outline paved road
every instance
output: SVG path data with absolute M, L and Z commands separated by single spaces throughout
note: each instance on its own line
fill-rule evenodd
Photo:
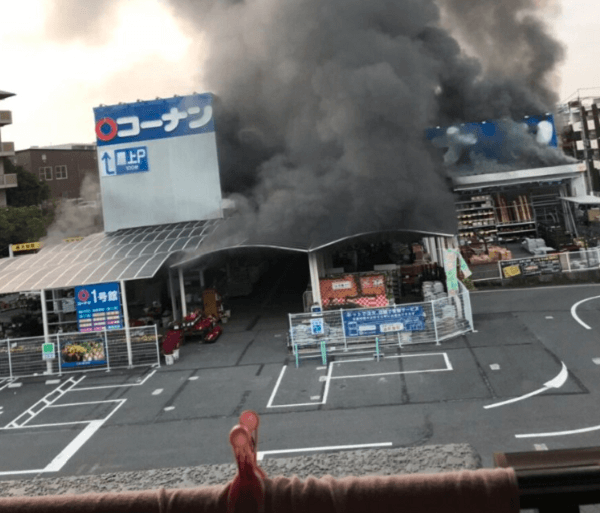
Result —
M 27 380 L 19 387 L 0 382 L 0 426 L 15 425 L 15 429 L 0 430 L 0 479 L 38 475 L 71 475 L 233 462 L 227 436 L 241 410 L 256 409 L 262 417 L 259 450 L 268 452 L 265 457 L 283 456 L 301 448 L 318 452 L 322 447 L 390 443 L 394 446 L 469 442 L 477 449 L 485 466 L 491 466 L 494 451 L 517 451 L 598 445 L 600 430 L 600 346 L 600 298 L 581 303 L 576 312 L 589 329 L 577 322 L 570 312 L 574 303 L 600 294 L 599 286 L 585 286 L 473 293 L 472 300 L 477 332 L 440 345 L 405 346 L 401 351 L 389 351 L 381 362 L 337 360 L 324 369 L 317 361 L 306 361 L 296 370 L 284 346 L 288 312 L 300 309 L 288 279 L 273 283 L 270 294 L 232 304 L 233 315 L 222 338 L 214 345 L 187 344 L 175 365 L 128 372 L 99 372 L 65 378 L 59 383 Z M 21 414 L 45 396 L 50 404 L 39 403 L 32 415 Z

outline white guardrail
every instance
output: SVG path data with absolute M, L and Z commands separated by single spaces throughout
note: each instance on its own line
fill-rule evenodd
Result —
M 126 329 L 80 333 L 65 333 L 25 338 L 0 340 L 0 379 L 13 378 L 52 374 L 59 375 L 70 372 L 81 372 L 119 368 L 160 365 L 160 356 L 156 325 L 129 329 L 131 345 L 131 351 L 128 350 Z
M 295 356 L 297 366 L 299 359 L 306 357 L 320 357 L 326 363 L 327 354 L 365 351 L 378 352 L 380 347 L 393 345 L 401 347 L 409 344 L 432 343 L 439 344 L 444 340 L 460 335 L 473 330 L 473 320 L 469 292 L 461 283 L 460 293 L 426 302 L 371 308 L 342 309 L 313 313 L 289 314 L 288 348 Z

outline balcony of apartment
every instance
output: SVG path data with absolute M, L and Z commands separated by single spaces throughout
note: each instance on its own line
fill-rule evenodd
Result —
M 13 142 L 2 142 L 4 143 L 0 143 L 0 158 L 3 157 L 14 157 L 15 155 L 15 147 Z
M 12 112 L 10 111 L 0 111 L 0 126 L 4 126 L 7 125 L 12 124 Z
M 13 188 L 18 186 L 17 179 L 17 174 L 2 174 L 4 175 L 0 175 L 0 190 L 9 188 Z

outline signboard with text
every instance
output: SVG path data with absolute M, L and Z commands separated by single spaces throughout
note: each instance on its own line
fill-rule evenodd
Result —
M 121 312 L 121 307 L 119 283 L 107 283 L 75 287 L 75 303 L 77 315 L 78 328 L 79 332 L 87 332 L 120 329 L 123 327 Z
M 381 309 L 369 309 L 351 310 L 343 311 L 343 321 L 346 337 L 372 336 L 383 335 L 393 332 L 410 331 L 420 331 L 425 330 L 425 314 L 422 306 L 400 306 Z
M 222 217 L 222 197 L 218 164 L 212 94 L 195 94 L 186 96 L 99 107 L 94 109 L 98 164 L 101 180 L 103 211 L 105 230 L 110 232 L 125 228 L 218 218 Z M 169 209 L 156 209 L 156 204 L 169 204 Z

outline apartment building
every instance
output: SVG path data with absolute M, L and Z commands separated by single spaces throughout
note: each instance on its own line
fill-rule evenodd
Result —
M 93 144 L 68 144 L 59 146 L 45 147 L 34 147 L 16 152 L 16 164 L 22 167 L 42 181 L 48 183 L 50 190 L 50 197 L 54 199 L 75 199 L 83 196 L 82 187 L 87 176 L 89 182 L 98 183 L 98 172 L 96 148 Z
M 5 162 L 7 159 L 15 156 L 14 143 L 10 142 L 2 142 L 1 132 L 0 134 L 0 207 L 5 207 L 7 204 L 6 193 L 6 189 L 14 187 L 17 187 L 17 174 L 5 174 Z M 5 110 L 0 110 L 0 133 L 2 127 L 12 123 L 12 115 L 11 111 Z M 0 101 L 15 95 L 12 93 L 0 90 Z

